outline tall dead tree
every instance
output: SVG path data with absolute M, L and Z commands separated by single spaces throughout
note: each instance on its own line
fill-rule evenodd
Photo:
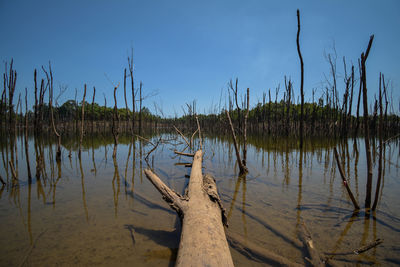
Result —
M 25 122 L 24 141 L 25 151 L 25 155 L 27 166 L 28 178 L 28 182 L 31 183 L 32 179 L 31 171 L 30 166 L 29 156 L 28 141 L 28 111 L 27 104 L 28 106 L 27 99 L 27 88 L 25 88 Z
M 96 90 L 95 85 L 93 88 L 93 95 L 91 107 L 91 131 L 93 135 L 94 119 L 94 105 Z
M 126 118 L 126 127 L 128 127 L 129 123 L 129 112 L 127 100 L 126 93 L 126 67 L 124 70 L 124 95 L 125 105 L 127 117 Z
M 37 133 L 38 125 L 38 106 L 37 85 L 37 71 L 35 68 L 34 73 L 34 92 L 35 96 L 34 113 L 34 129 L 35 133 Z
M 379 142 L 379 149 L 378 170 L 378 175 L 376 188 L 375 197 L 372 208 L 372 210 L 376 210 L 379 194 L 381 184 L 382 176 L 383 153 L 384 148 L 383 139 L 383 107 L 381 81 L 383 77 L 383 76 L 380 72 L 379 83 L 379 109 L 380 113 L 379 118 L 379 126 L 378 130 Z
M 304 122 L 303 123 L 304 117 L 303 119 L 304 113 L 304 94 L 303 90 L 304 78 L 304 65 L 303 60 L 300 49 L 299 36 L 300 38 L 300 13 L 298 9 L 297 11 L 297 16 L 298 28 L 296 42 L 297 46 L 297 50 L 299 57 L 300 60 L 301 74 L 300 93 L 301 97 L 301 104 L 300 123 L 300 148 L 304 147 L 303 146 L 303 142 Z
M 119 134 L 119 117 L 117 105 L 116 91 L 118 87 L 118 85 L 114 87 L 114 109 L 112 123 L 112 133 L 114 138 L 114 142 L 113 157 L 115 160 L 117 150 Z
M 243 136 L 244 140 L 243 149 L 243 164 L 246 168 L 247 164 L 247 122 L 249 114 L 249 88 L 247 88 L 247 92 L 246 97 L 247 95 L 246 106 L 246 112 L 244 116 L 244 123 Z
M 134 83 L 133 68 L 134 70 L 133 63 L 133 50 L 132 48 L 131 57 L 128 57 L 128 64 L 130 75 L 131 81 L 132 99 L 132 119 L 131 117 L 132 122 L 132 126 L 131 131 L 132 135 L 134 134 L 135 118 L 135 94 Z
M 364 109 L 363 120 L 365 136 L 364 141 L 365 139 L 365 146 L 367 162 L 367 179 L 366 192 L 365 207 L 369 210 L 371 203 L 371 199 L 372 177 L 372 167 L 371 152 L 369 128 L 368 109 L 367 91 L 366 76 L 366 68 L 365 64 L 369 54 L 370 50 L 374 37 L 374 35 L 371 35 L 366 52 L 361 54 L 361 78 L 363 93 L 363 107 Z
M 11 59 L 11 61 L 9 70 L 9 74 L 7 77 L 7 63 L 6 65 L 6 69 L 4 75 L 4 80 L 7 85 L 8 91 L 8 106 L 9 112 L 8 110 L 9 116 L 9 125 L 10 129 L 11 129 L 14 122 L 14 110 L 13 99 L 16 85 L 17 75 L 16 71 L 14 70 L 13 69 L 13 59 Z
M 47 72 L 43 66 L 42 67 L 42 68 L 45 73 L 47 78 L 47 82 L 49 90 L 49 102 L 50 116 L 51 124 L 53 131 L 57 138 L 57 145 L 56 160 L 57 162 L 61 161 L 61 136 L 58 132 L 55 125 L 54 115 L 53 108 L 52 103 L 53 105 L 53 78 L 51 66 L 50 61 L 49 64 L 49 73 Z
M 81 127 L 80 136 L 79 151 L 78 156 L 80 160 L 81 158 L 81 152 L 83 139 L 84 133 L 84 110 L 85 104 L 86 88 L 86 84 L 84 84 L 84 91 L 83 98 L 81 106 Z
M 235 85 L 234 87 L 233 84 L 232 80 L 231 79 L 228 85 L 229 89 L 232 91 L 235 105 L 236 105 L 236 109 L 238 114 L 238 125 L 240 132 L 242 129 L 241 111 L 241 109 L 238 102 L 238 78 L 236 78 Z
M 142 93 L 142 81 L 140 81 L 139 92 L 139 134 L 141 134 L 142 126 L 142 100 L 143 102 Z

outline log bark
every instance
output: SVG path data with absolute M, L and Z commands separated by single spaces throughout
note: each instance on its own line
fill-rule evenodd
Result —
M 187 195 L 181 196 L 172 190 L 162 182 L 160 178 L 150 170 L 146 168 L 145 173 L 148 178 L 162 195 L 164 199 L 183 219 L 183 224 L 176 266 L 233 266 L 233 263 L 226 237 L 223 225 L 225 219 L 224 210 L 219 199 L 215 182 L 211 175 L 202 175 L 202 150 L 198 150 L 195 154 L 193 161 Z

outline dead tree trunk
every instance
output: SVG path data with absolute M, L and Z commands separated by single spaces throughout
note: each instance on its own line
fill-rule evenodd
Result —
M 247 122 L 249 114 L 249 88 L 247 88 L 247 96 L 246 105 L 247 103 L 246 112 L 244 118 L 244 128 L 243 135 L 244 139 L 243 150 L 243 164 L 246 168 L 247 160 Z
M 53 110 L 52 104 L 53 100 L 53 77 L 50 62 L 49 65 L 49 74 L 47 72 L 42 65 L 42 68 L 46 75 L 49 88 L 49 102 L 50 114 L 51 124 L 53 131 L 57 138 L 57 145 L 56 160 L 57 162 L 61 161 L 61 136 L 57 131 L 55 125 Z
M 381 184 L 382 176 L 382 157 L 384 148 L 383 139 L 383 118 L 382 95 L 381 80 L 382 74 L 380 74 L 379 85 L 379 109 L 380 113 L 379 122 L 379 134 L 378 132 L 379 140 L 379 151 L 378 170 L 378 174 L 376 190 L 375 195 L 375 199 L 373 203 L 372 210 L 376 210 L 379 194 Z
M 83 139 L 84 131 L 84 109 L 85 105 L 86 87 L 86 83 L 84 86 L 84 92 L 83 99 L 81 107 L 82 108 L 81 119 L 81 126 L 80 139 L 79 148 L 79 152 L 78 154 L 80 160 L 81 156 L 81 151 Z
M 368 114 L 367 88 L 366 81 L 366 70 L 365 63 L 369 54 L 370 49 L 373 41 L 374 36 L 373 34 L 370 38 L 368 46 L 366 52 L 361 54 L 361 62 L 362 74 L 361 79 L 363 91 L 363 105 L 364 111 L 363 118 L 365 135 L 364 139 L 365 141 L 365 145 L 367 161 L 367 178 L 366 193 L 365 206 L 368 210 L 371 204 L 371 200 L 372 178 L 372 168 L 371 151 L 369 131 Z
M 181 196 L 172 190 L 162 182 L 160 178 L 149 169 L 144 170 L 147 177 L 162 195 L 164 199 L 183 219 L 183 223 L 180 243 L 176 262 L 176 266 L 233 266 L 233 262 L 225 234 L 223 225 L 225 217 L 225 213 L 218 195 L 215 180 L 209 175 L 202 175 L 202 151 L 198 150 L 195 154 L 192 165 L 187 195 Z
M 135 116 L 135 92 L 134 85 L 133 68 L 133 48 L 132 50 L 131 57 L 128 57 L 128 64 L 130 75 L 131 81 L 132 99 L 132 126 L 131 131 L 132 135 L 134 134 Z
M 94 119 L 94 105 L 96 90 L 95 85 L 93 88 L 93 95 L 91 107 L 91 132 L 93 135 Z
M 119 134 L 119 117 L 117 105 L 116 92 L 116 91 L 118 87 L 117 85 L 114 89 L 114 102 L 115 102 L 113 115 L 112 124 L 112 133 L 114 138 L 114 142 L 113 157 L 115 160 L 117 150 Z
M 24 140 L 25 150 L 25 154 L 27 166 L 28 180 L 30 184 L 32 181 L 32 177 L 31 173 L 29 157 L 28 140 L 28 117 L 27 98 L 27 88 L 25 88 L 25 133 L 24 131 L 25 136 Z
M 304 76 L 304 66 L 303 59 L 301 54 L 299 41 L 300 31 L 300 13 L 298 9 L 297 12 L 297 17 L 298 27 L 296 43 L 297 43 L 297 51 L 299 56 L 301 69 L 301 81 L 300 85 L 301 103 L 300 123 L 300 148 L 304 147 L 303 146 L 303 134 L 304 122 L 303 124 L 304 117 L 303 119 L 304 111 L 304 94 L 303 90 Z

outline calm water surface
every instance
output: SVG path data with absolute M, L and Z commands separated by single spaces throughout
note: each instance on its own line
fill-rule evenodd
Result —
M 50 137 L 35 141 L 33 137 L 29 137 L 29 157 L 32 175 L 32 183 L 28 183 L 24 142 L 22 135 L 16 139 L 16 149 L 11 153 L 12 142 L 3 136 L 1 146 L 0 174 L 9 184 L 0 188 L 0 266 L 102 265 L 127 266 L 174 266 L 180 235 L 181 227 L 179 219 L 144 175 L 142 170 L 150 165 L 167 185 L 182 193 L 188 182 L 186 176 L 190 174 L 190 169 L 176 163 L 188 162 L 187 158 L 177 157 L 172 151 L 184 148 L 179 137 L 172 134 L 162 134 L 163 141 L 145 162 L 144 156 L 152 149 L 152 145 L 138 139 L 121 136 L 116 159 L 112 158 L 113 144 L 111 139 L 98 135 L 91 137 L 88 133 L 80 161 L 77 152 L 78 138 L 64 138 L 61 165 L 55 162 L 55 144 L 49 144 Z M 321 252 L 338 253 L 356 249 L 378 238 L 385 239 L 382 244 L 360 255 L 337 255 L 332 257 L 342 264 L 361 264 L 400 265 L 400 204 L 399 145 L 397 140 L 385 145 L 384 164 L 384 177 L 377 212 L 367 216 L 363 209 L 358 213 L 353 213 L 353 207 L 341 180 L 333 155 L 333 146 L 338 148 L 350 186 L 357 200 L 363 206 L 366 188 L 366 168 L 364 139 L 350 139 L 341 142 L 319 139 L 308 140 L 303 151 L 297 149 L 297 139 L 250 137 L 248 151 L 249 174 L 239 177 L 233 145 L 227 138 L 211 136 L 204 139 L 204 151 L 203 172 L 211 173 L 215 177 L 222 200 L 227 211 L 229 227 L 227 231 L 240 234 L 247 240 L 299 263 L 305 263 L 303 247 L 298 240 L 299 223 L 303 219 L 312 235 L 315 244 Z M 265 264 L 253 261 L 231 248 L 234 263 L 238 266 L 255 266 Z M 35 179 L 37 154 L 43 156 L 44 168 L 39 179 Z M 18 181 L 12 182 L 10 167 L 6 164 L 12 157 L 18 173 Z M 373 196 L 375 192 L 378 164 L 378 151 L 374 151 Z M 160 136 L 147 137 L 156 143 Z

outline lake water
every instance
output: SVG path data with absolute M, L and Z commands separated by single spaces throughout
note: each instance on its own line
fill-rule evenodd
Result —
M 15 150 L 11 153 L 11 142 L 3 135 L 1 143 L 2 155 L 0 174 L 9 183 L 0 189 L 0 266 L 67 266 L 72 265 L 95 266 L 169 266 L 174 265 L 180 237 L 181 226 L 179 218 L 162 199 L 158 192 L 143 174 L 143 169 L 150 166 L 168 186 L 183 194 L 191 169 L 177 163 L 190 162 L 191 158 L 179 157 L 172 151 L 184 149 L 183 139 L 174 134 L 145 136 L 155 144 L 162 136 L 162 141 L 145 161 L 144 157 L 154 147 L 144 140 L 121 135 L 116 158 L 112 159 L 113 143 L 110 137 L 105 138 L 100 134 L 92 136 L 88 133 L 84 141 L 81 160 L 78 156 L 79 139 L 74 137 L 63 137 L 62 160 L 58 165 L 55 160 L 55 145 L 51 138 L 35 139 L 30 135 L 28 142 L 30 165 L 33 178 L 32 183 L 28 183 L 24 141 L 22 136 L 17 137 Z M 342 183 L 333 154 L 333 146 L 338 148 L 350 186 L 360 206 L 364 206 L 367 172 L 364 140 L 360 138 L 341 141 L 330 139 L 311 139 L 306 141 L 303 151 L 298 150 L 297 139 L 249 136 L 248 159 L 249 174 L 239 177 L 233 145 L 228 138 L 219 136 L 206 136 L 203 141 L 204 154 L 203 173 L 210 173 L 215 177 L 220 195 L 227 212 L 229 227 L 226 231 L 241 235 L 245 240 L 304 265 L 305 250 L 298 238 L 300 222 L 304 221 L 312 236 L 315 245 L 322 253 L 335 254 L 354 250 L 379 238 L 385 240 L 382 244 L 359 255 L 340 255 L 330 256 L 340 264 L 365 264 L 400 265 L 400 206 L 399 144 L 396 140 L 386 143 L 384 157 L 384 175 L 377 210 L 368 216 L 363 208 L 357 213 L 353 213 L 353 206 Z M 232 258 L 236 266 L 256 266 L 266 264 L 249 259 L 231 247 Z M 372 202 L 374 199 L 378 165 L 378 150 L 373 150 L 374 168 Z M 44 166 L 40 179 L 36 179 L 36 155 L 43 154 Z M 9 165 L 12 156 L 18 174 L 18 181 L 13 182 Z M 378 147 L 378 142 L 373 142 L 373 147 Z

